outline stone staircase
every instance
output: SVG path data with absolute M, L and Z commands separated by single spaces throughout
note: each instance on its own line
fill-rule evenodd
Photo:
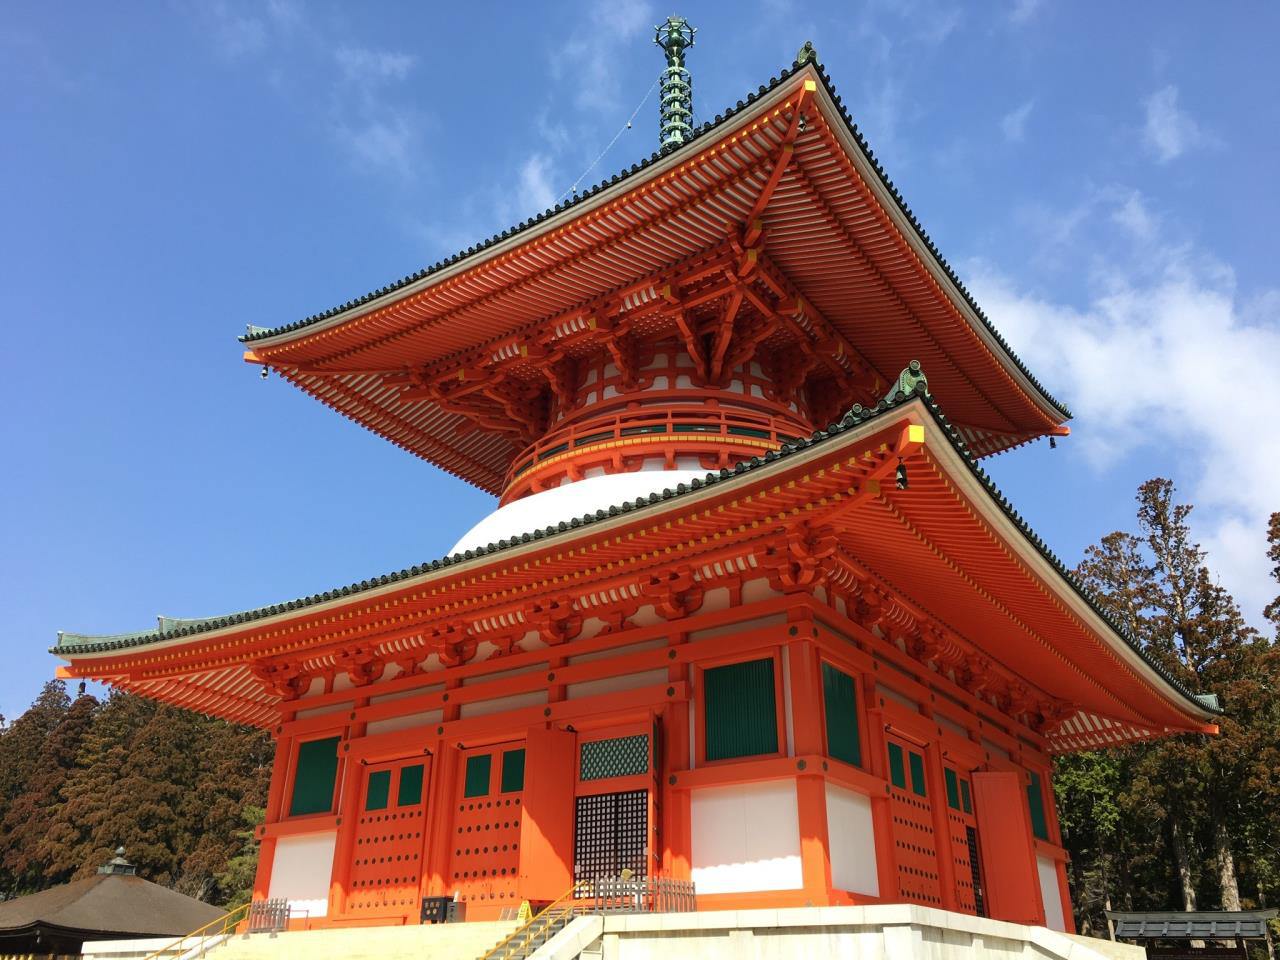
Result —
M 237 935 L 207 952 L 207 960 L 400 960 L 476 960 L 486 955 L 518 928 L 516 921 L 501 921 L 416 926 L 340 928 L 267 934 Z
M 575 911 L 571 906 L 549 908 L 540 913 L 527 924 L 485 953 L 480 960 L 527 960 L 553 937 L 571 923 L 575 916 Z

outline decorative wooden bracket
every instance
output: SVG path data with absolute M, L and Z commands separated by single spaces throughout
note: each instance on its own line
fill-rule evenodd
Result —
M 565 596 L 556 599 L 534 604 L 525 614 L 525 622 L 529 627 L 538 631 L 543 642 L 550 646 L 556 646 L 574 638 L 582 631 L 583 616 L 574 608 L 571 598 Z
M 304 692 L 309 684 L 310 678 L 302 673 L 296 666 L 286 663 L 257 663 L 249 667 L 254 677 L 266 686 L 269 691 L 285 701 L 295 700 Z
M 386 662 L 376 657 L 371 650 L 358 648 L 341 651 L 336 658 L 336 666 L 346 672 L 353 685 L 358 687 L 367 685 L 381 678 L 385 670 Z
M 783 545 L 769 547 L 761 562 L 769 572 L 769 579 L 774 588 L 785 593 L 807 590 L 825 583 L 831 572 L 831 561 L 838 547 L 837 537 L 830 527 L 815 527 L 805 521 L 794 525 L 785 532 Z
M 652 576 L 640 586 L 642 594 L 653 602 L 656 612 L 667 620 L 676 620 L 690 615 L 698 610 L 703 603 L 705 590 L 689 568 L 682 568 L 665 573 Z

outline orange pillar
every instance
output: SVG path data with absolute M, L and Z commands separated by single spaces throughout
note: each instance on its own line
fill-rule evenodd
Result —
M 456 747 L 439 740 L 432 760 L 426 830 L 426 847 L 423 857 L 424 867 L 421 878 L 423 896 L 446 896 L 452 892 L 449 872 L 452 851 L 454 847 L 452 832 L 454 806 L 457 794 L 457 778 L 460 765 L 460 753 Z
M 282 819 L 284 810 L 284 788 L 288 773 L 288 766 L 293 746 L 293 738 L 281 736 L 277 731 L 275 739 L 275 749 L 264 820 L 264 825 L 277 823 Z M 274 837 L 265 837 L 260 835 L 258 859 L 252 896 L 254 900 L 267 898 L 268 894 L 277 841 Z
M 665 875 L 677 879 L 688 880 L 691 875 L 692 850 L 691 819 L 691 797 L 689 791 L 676 788 L 672 781 L 690 768 L 690 712 L 695 709 L 694 702 L 684 703 L 669 703 L 663 709 L 660 722 L 663 735 L 663 761 L 659 776 L 659 787 L 663 795 L 662 869 Z M 689 681 L 690 668 L 686 663 L 668 667 L 668 678 L 670 682 Z M 684 634 L 672 638 L 670 656 L 676 656 L 675 647 L 686 642 Z
M 887 782 L 889 777 L 885 721 L 876 687 L 875 674 L 863 675 L 861 693 L 865 711 L 867 752 L 863 759 L 865 769 L 871 774 L 886 781 L 885 793 L 870 797 L 875 838 L 878 882 L 881 900 L 892 902 L 900 900 L 891 809 Z
M 783 652 L 787 659 L 790 687 L 791 720 L 796 757 L 819 757 L 825 754 L 822 704 L 818 662 L 812 640 L 818 633 L 811 620 L 805 619 L 789 623 L 788 634 L 792 637 Z M 831 897 L 831 872 L 826 800 L 825 777 L 820 765 L 812 760 L 799 759 L 796 765 L 807 764 L 796 776 L 797 800 L 803 882 L 807 899 L 815 905 L 827 905 Z
M 354 856 L 354 845 L 358 813 L 361 802 L 360 791 L 364 780 L 362 764 L 346 759 L 344 763 L 344 775 L 338 801 L 337 831 L 329 897 L 329 917 L 338 916 L 345 913 Z M 344 742 L 343 747 L 350 745 Z

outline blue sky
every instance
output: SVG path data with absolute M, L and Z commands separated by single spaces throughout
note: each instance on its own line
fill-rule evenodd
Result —
M 0 628 L 9 666 L 0 677 L 0 714 L 18 714 L 56 665 L 44 651 L 58 629 L 106 632 L 146 627 L 157 614 L 194 617 L 276 602 L 440 556 L 492 502 L 239 361 L 243 327 L 289 322 L 387 283 L 540 211 L 569 189 L 640 102 L 661 64 L 651 26 L 673 11 L 638 2 L 329 5 L 273 0 L 136 5 L 9 3 L 0 21 L 0 302 L 6 334 L 0 360 L 1 440 L 8 459 L 0 477 Z M 681 5 L 700 33 L 690 57 L 698 116 L 706 120 L 778 72 L 810 38 L 861 128 L 929 232 L 1033 370 L 1076 414 L 1073 437 L 1051 452 L 1044 443 L 987 462 L 997 481 L 1068 563 L 1105 532 L 1131 523 L 1136 484 L 1166 474 L 1198 505 L 1194 529 L 1253 620 L 1274 592 L 1263 555 L 1265 515 L 1279 507 L 1280 285 L 1276 269 L 1280 87 L 1273 47 L 1280 11 L 1274 3 L 861 2 L 824 5 L 774 1 Z M 653 99 L 584 183 L 595 182 L 649 153 L 657 142 Z

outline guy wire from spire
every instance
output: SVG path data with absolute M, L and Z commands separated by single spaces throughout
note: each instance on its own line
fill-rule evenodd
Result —
M 595 159 L 573 182 L 570 188 L 563 192 L 556 200 L 557 205 L 571 195 L 576 195 L 581 183 L 609 152 L 624 132 L 632 128 L 634 120 L 662 79 L 661 75 L 655 79 L 642 99 L 623 126 L 616 133 Z

